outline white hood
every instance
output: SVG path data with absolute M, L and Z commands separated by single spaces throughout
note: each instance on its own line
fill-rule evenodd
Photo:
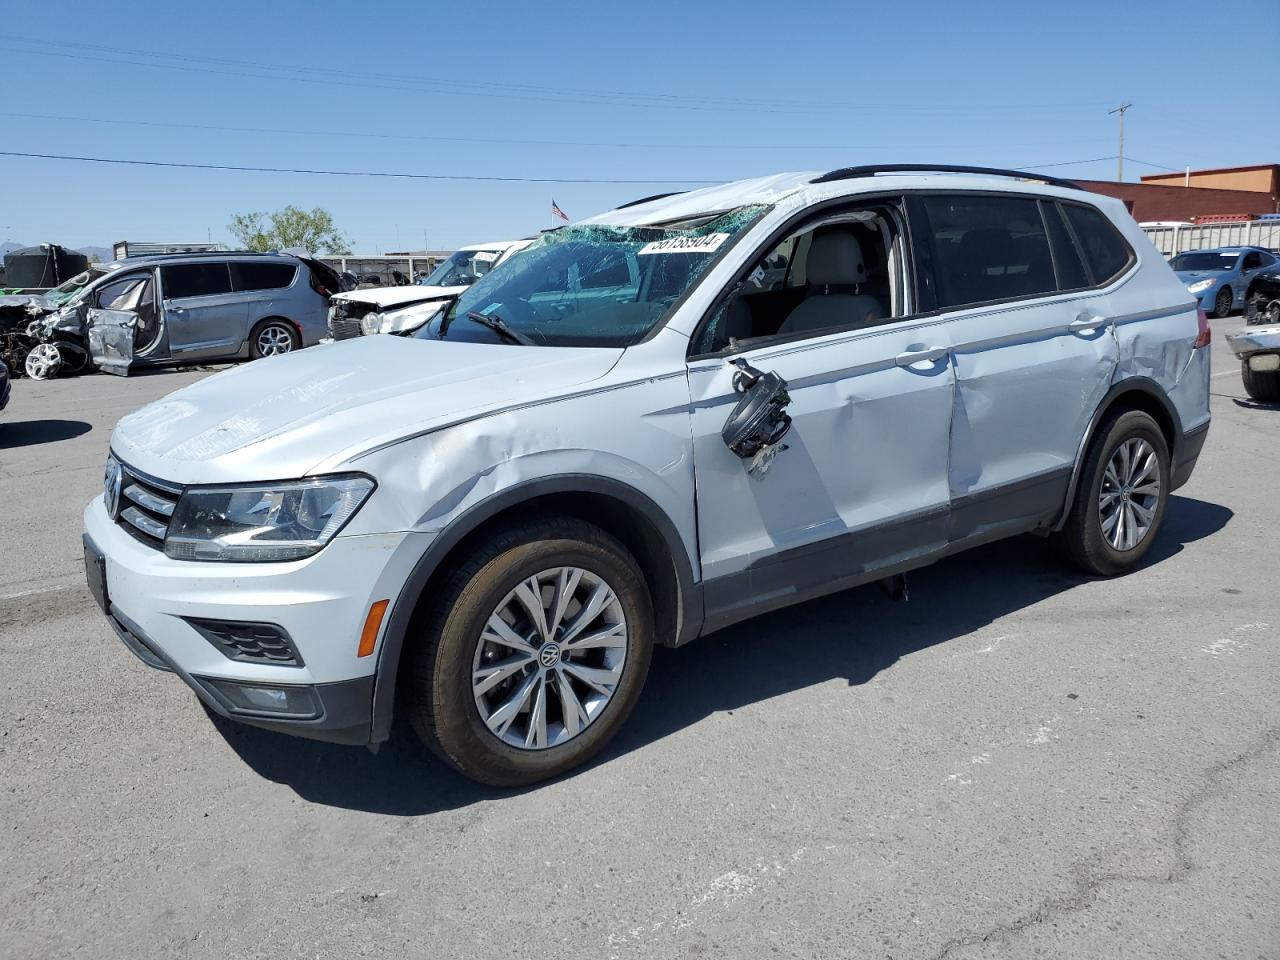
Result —
M 386 336 L 370 336 L 317 346 L 292 354 L 250 362 L 188 386 L 121 419 L 112 436 L 113 452 L 137 470 L 178 483 L 260 481 L 304 476 L 324 463 L 329 467 L 368 448 L 484 412 L 561 395 L 605 375 L 623 354 L 621 349 L 543 347 L 420 340 Z
M 407 285 L 405 286 L 372 287 L 336 294 L 330 299 L 354 302 L 371 303 L 384 308 L 437 299 L 450 299 L 458 296 L 469 288 L 465 286 L 439 286 Z

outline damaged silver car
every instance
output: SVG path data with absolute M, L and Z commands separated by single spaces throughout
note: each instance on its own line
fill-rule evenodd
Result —
M 35 380 L 76 373 L 90 367 L 121 376 L 142 367 L 281 355 L 316 343 L 324 336 L 329 297 L 343 287 L 335 271 L 317 260 L 285 254 L 203 253 L 127 259 L 96 267 L 45 295 L 25 299 L 19 320 L 9 304 L 3 342 L 5 358 Z
M 113 434 L 102 494 L 85 508 L 85 564 L 90 589 L 122 642 L 146 664 L 176 673 L 214 713 L 306 737 L 374 746 L 388 739 L 399 711 L 432 749 L 468 776 L 495 785 L 529 784 L 578 767 L 606 746 L 640 698 L 654 644 L 676 646 L 767 611 L 905 572 L 995 539 L 1031 532 L 1054 538 L 1078 567 L 1100 577 L 1133 570 L 1157 539 L 1171 493 L 1191 476 L 1209 427 L 1209 331 L 1203 313 L 1120 203 L 1051 178 L 974 168 L 864 167 L 768 177 L 636 202 L 542 237 L 504 268 L 479 279 L 411 338 L 361 337 L 212 376 L 122 419 Z

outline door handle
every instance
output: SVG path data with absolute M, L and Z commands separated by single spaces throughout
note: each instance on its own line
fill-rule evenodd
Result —
M 1089 313 L 1081 313 L 1067 326 L 1070 332 L 1079 332 L 1092 331 L 1104 327 L 1109 327 L 1112 322 L 1110 318 L 1103 317 Z
M 909 367 L 919 363 L 927 362 L 931 363 L 947 356 L 951 348 L 943 347 L 930 347 L 917 350 L 910 350 L 899 354 L 894 358 L 897 365 L 903 367 Z

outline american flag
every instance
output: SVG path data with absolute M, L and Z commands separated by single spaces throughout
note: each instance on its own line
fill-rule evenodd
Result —
M 570 218 L 558 205 L 553 199 L 551 203 L 551 213 L 554 218 L 557 218 L 565 222 L 569 222 Z

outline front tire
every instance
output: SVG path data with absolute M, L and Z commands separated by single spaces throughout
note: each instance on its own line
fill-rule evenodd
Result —
M 424 617 L 408 674 L 410 719 L 425 744 L 467 777 L 496 787 L 522 786 L 557 776 L 589 760 L 613 738 L 639 699 L 650 661 L 654 629 L 650 592 L 635 560 L 623 544 L 598 527 L 573 518 L 557 517 L 509 528 L 479 548 L 450 576 Z
M 1111 414 L 1099 427 L 1086 455 L 1069 516 L 1057 539 L 1069 560 L 1088 574 L 1110 577 L 1130 570 L 1137 565 L 1156 538 L 1165 511 L 1171 475 L 1168 445 L 1158 423 L 1147 413 L 1136 410 L 1124 410 Z
M 1216 296 L 1214 303 L 1213 317 L 1219 319 L 1227 318 L 1230 315 L 1233 304 L 1233 295 L 1230 287 L 1223 287 Z
M 252 359 L 260 359 L 267 356 L 277 356 L 293 352 L 301 348 L 301 339 L 297 330 L 287 321 L 278 319 L 263 321 L 256 325 L 250 336 L 250 354 Z
M 1255 400 L 1263 402 L 1275 402 L 1280 401 L 1280 371 L 1255 371 L 1250 369 L 1248 361 L 1244 360 L 1241 367 L 1242 382 L 1245 390 L 1249 397 Z

